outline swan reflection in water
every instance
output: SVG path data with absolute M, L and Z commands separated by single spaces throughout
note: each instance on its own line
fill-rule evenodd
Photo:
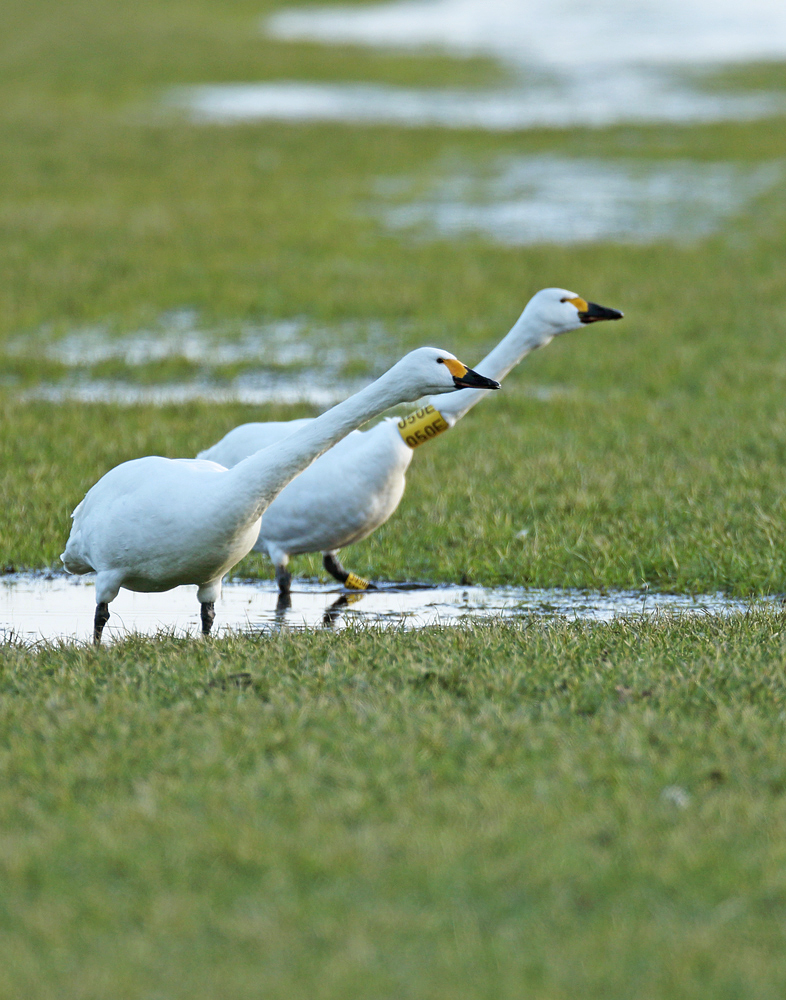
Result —
M 322 625 L 327 628 L 332 628 L 340 619 L 344 610 L 359 601 L 365 596 L 364 592 L 349 591 L 339 595 L 325 610 L 322 617 Z M 279 592 L 274 615 L 274 625 L 289 627 L 290 624 L 287 619 L 288 612 L 292 611 L 292 597 L 290 591 Z
M 357 616 L 356 620 L 376 624 L 402 623 L 434 603 L 435 584 L 418 582 L 399 582 L 379 585 L 370 590 L 360 591 L 350 589 L 323 592 L 325 597 L 337 595 L 321 614 L 321 626 L 328 628 L 334 627 L 344 618 L 347 611 Z M 303 607 L 298 608 L 299 591 L 279 592 L 272 623 L 274 628 L 308 627 Z M 414 591 L 429 592 L 422 602 L 418 602 L 416 607 L 409 606 L 403 607 L 395 599 L 395 595 Z M 306 591 L 301 593 L 306 602 L 313 601 L 313 593 Z M 368 601 L 366 608 L 356 609 L 352 607 L 364 599 Z M 308 615 L 313 627 L 318 624 L 313 613 Z M 392 600 L 384 601 L 384 595 L 391 595 Z M 257 627 L 265 628 L 261 621 Z M 295 605 L 293 609 L 293 594 Z

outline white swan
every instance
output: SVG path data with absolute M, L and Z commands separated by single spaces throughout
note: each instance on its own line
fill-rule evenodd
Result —
M 425 393 L 440 394 L 474 386 L 497 389 L 499 384 L 470 370 L 448 352 L 425 347 L 408 354 L 378 380 L 277 443 L 265 448 L 228 470 L 215 462 L 196 459 L 141 458 L 116 466 L 93 486 L 74 512 L 72 530 L 61 559 L 69 573 L 97 572 L 94 641 L 98 643 L 109 615 L 108 605 L 122 587 L 132 591 L 161 592 L 183 584 L 197 584 L 203 633 L 210 631 L 224 574 L 250 551 L 258 536 L 261 515 L 283 487 L 323 452 L 354 428 L 393 405 L 422 397 Z
M 346 570 L 336 557 L 336 551 L 368 536 L 392 515 L 404 494 L 406 473 L 415 447 L 453 426 L 466 412 L 488 393 L 480 388 L 449 398 L 398 421 L 390 417 L 365 432 L 355 431 L 344 438 L 284 489 L 263 515 L 255 550 L 268 553 L 274 565 L 281 594 L 288 592 L 291 578 L 287 567 L 291 555 L 322 551 L 325 569 L 348 587 L 362 589 L 371 586 L 368 581 Z M 478 366 L 478 372 L 499 381 L 531 351 L 548 343 L 557 335 L 596 321 L 618 319 L 624 314 L 587 301 L 566 289 L 546 288 L 534 295 L 509 333 Z M 262 448 L 311 423 L 308 418 L 286 422 L 247 423 L 232 430 L 219 442 L 198 456 L 230 467 Z

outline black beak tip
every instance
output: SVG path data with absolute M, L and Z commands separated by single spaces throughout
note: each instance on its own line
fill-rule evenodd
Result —
M 493 379 L 483 376 L 469 368 L 463 376 L 454 376 L 454 382 L 457 388 L 479 388 L 492 390 L 496 390 L 500 388 L 500 383 Z
M 582 323 L 587 324 L 600 321 L 613 320 L 620 320 L 624 315 L 622 311 L 601 306 L 596 303 L 588 302 L 586 311 L 579 313 L 579 316 Z

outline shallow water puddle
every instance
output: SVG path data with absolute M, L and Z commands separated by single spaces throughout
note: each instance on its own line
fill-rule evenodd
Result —
M 177 359 L 211 368 L 242 364 L 275 371 L 309 366 L 318 355 L 321 368 L 336 372 L 354 356 L 343 344 L 348 343 L 377 354 L 385 350 L 391 338 L 390 326 L 378 320 L 350 321 L 326 325 L 301 316 L 257 323 L 227 324 L 206 329 L 200 326 L 198 310 L 185 308 L 164 313 L 150 327 L 123 334 L 115 334 L 109 325 L 100 324 L 71 330 L 56 337 L 48 327 L 11 339 L 4 348 L 13 357 L 43 357 L 75 369 L 116 360 L 131 368 Z
M 32 360 L 42 357 L 71 369 L 68 375 L 56 381 L 43 381 L 23 393 L 23 398 L 59 402 L 69 401 L 126 405 L 169 405 L 197 400 L 218 403 L 242 403 L 250 405 L 306 402 L 326 408 L 357 392 L 397 360 L 396 334 L 380 321 L 348 321 L 327 326 L 301 316 L 261 323 L 228 324 L 210 329 L 200 328 L 197 310 L 181 309 L 163 315 L 148 328 L 118 335 L 106 324 L 57 333 L 46 327 L 13 338 L 2 349 L 10 358 Z M 165 382 L 156 368 L 168 361 L 182 361 L 197 369 L 191 378 Z M 106 376 L 106 366 L 110 364 L 117 374 Z
M 621 73 L 611 81 L 607 76 L 595 81 L 584 74 L 558 88 L 542 86 L 483 92 L 443 89 L 427 91 L 373 84 L 322 84 L 291 82 L 203 85 L 173 90 L 168 103 L 187 109 L 196 123 L 223 124 L 269 120 L 297 122 L 334 122 L 354 125 L 385 124 L 397 126 L 478 129 L 494 132 L 518 131 L 536 128 L 609 127 L 618 124 L 676 123 L 681 124 L 759 120 L 786 112 L 786 98 L 779 94 L 730 95 L 695 92 L 678 86 L 659 73 Z
M 730 163 L 652 162 L 542 156 L 497 158 L 483 174 L 466 166 L 448 171 L 415 201 L 376 210 L 387 227 L 446 237 L 474 233 L 508 245 L 540 243 L 568 244 L 598 241 L 643 242 L 704 236 L 718 229 L 724 221 L 779 181 L 784 170 L 779 162 L 753 167 Z M 389 200 L 400 198 L 418 185 L 417 179 L 385 178 L 378 183 L 378 193 Z
M 314 120 L 507 130 L 547 126 L 605 126 L 619 122 L 673 122 L 745 120 L 783 112 L 786 102 L 782 93 L 735 94 L 700 89 L 700 79 L 690 77 L 686 70 L 786 58 L 786 7 L 781 0 L 613 0 L 593 5 L 581 0 L 396 0 L 367 6 L 311 7 L 278 11 L 263 22 L 263 30 L 276 39 L 411 50 L 437 48 L 459 57 L 473 55 L 493 57 L 509 67 L 518 80 L 507 89 L 405 88 L 380 85 L 279 81 L 257 84 L 230 84 L 189 88 L 174 95 L 174 100 L 190 108 L 197 120 L 223 122 L 271 118 L 296 121 Z
M 459 625 L 468 621 L 495 618 L 517 619 L 532 616 L 606 622 L 625 616 L 663 614 L 740 614 L 751 608 L 751 602 L 717 595 L 688 596 L 624 591 L 605 594 L 556 589 L 538 590 L 450 586 L 443 587 L 392 585 L 366 593 L 348 592 L 320 584 L 296 581 L 288 604 L 279 600 L 275 584 L 268 581 L 226 583 L 221 602 L 217 605 L 216 634 L 235 629 L 246 632 L 328 627 L 341 629 L 351 623 L 410 629 L 434 625 Z M 25 641 L 89 640 L 92 635 L 95 593 L 92 579 L 49 574 L 11 574 L 0 578 L 0 642 L 16 638 Z M 199 608 L 193 587 L 181 587 L 163 594 L 137 594 L 122 590 L 111 606 L 112 616 L 104 634 L 107 639 L 119 638 L 133 632 L 151 636 L 163 631 L 179 635 L 199 634 Z M 756 602 L 758 606 L 779 607 L 779 598 Z
M 330 407 L 365 387 L 369 380 L 325 383 L 317 379 L 311 381 L 307 372 L 301 379 L 251 377 L 234 380 L 230 386 L 220 387 L 213 383 L 168 383 L 156 385 L 140 385 L 124 381 L 81 379 L 72 382 L 44 383 L 24 393 L 22 399 L 60 403 L 70 401 L 84 403 L 105 403 L 123 406 L 145 405 L 160 406 L 181 404 L 192 401 L 204 401 L 219 404 L 239 403 L 248 405 L 309 403 L 321 407 Z
M 609 0 L 591 5 L 584 0 L 390 0 L 386 3 L 284 8 L 264 19 L 262 27 L 275 38 L 291 41 L 309 40 L 335 44 L 354 44 L 397 49 L 442 48 L 458 56 L 487 55 L 527 68 L 556 67 L 571 68 L 583 63 L 612 70 L 617 66 L 635 64 L 701 64 L 778 58 L 786 53 L 786 10 L 780 0 L 662 0 Z

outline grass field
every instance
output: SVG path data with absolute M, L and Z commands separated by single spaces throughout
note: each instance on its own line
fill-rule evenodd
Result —
M 367 631 L 194 642 L 129 640 L 107 649 L 2 647 L 0 689 L 0 996 L 78 998 L 285 997 L 777 998 L 786 990 L 783 744 L 786 648 L 780 615 L 732 620 L 667 620 L 600 626 L 531 622 L 402 635 Z M 346 552 L 348 566 L 368 577 L 605 588 L 626 587 L 749 595 L 786 592 L 783 527 L 786 490 L 786 176 L 709 238 L 676 244 L 506 247 L 478 238 L 424 240 L 389 232 L 369 210 L 382 177 L 430 181 L 453 162 L 484 166 L 500 156 L 539 153 L 644 161 L 772 165 L 783 158 L 786 122 L 486 133 L 270 124 L 200 128 L 160 104 L 168 86 L 271 79 L 354 80 L 407 85 L 494 86 L 505 76 L 494 63 L 269 42 L 256 29 L 266 2 L 6 2 L 0 39 L 0 567 L 55 566 L 81 495 L 112 464 L 142 454 L 193 455 L 242 420 L 301 415 L 310 408 L 198 403 L 159 407 L 44 403 L 27 395 L 42 384 L 81 377 L 154 383 L 238 374 L 178 359 L 132 367 L 116 359 L 65 365 L 46 346 L 86 328 L 120 340 L 187 308 L 208 331 L 301 318 L 343 340 L 349 374 L 371 374 L 422 342 L 450 349 L 472 365 L 507 331 L 534 290 L 554 283 L 627 313 L 624 322 L 570 334 L 532 357 L 456 429 L 416 454 L 400 511 L 372 538 Z M 786 88 L 786 69 L 781 65 L 734 70 L 723 86 Z M 382 348 L 352 335 L 370 323 L 384 332 Z M 270 575 L 262 559 L 247 559 L 241 575 Z M 315 576 L 317 559 L 300 559 L 295 571 Z
M 785 639 L 778 619 L 754 616 L 744 619 L 524 628 L 495 626 L 384 636 L 374 631 L 203 643 L 133 640 L 110 649 L 7 650 L 2 678 L 2 861 L 0 993 L 10 997 L 577 997 L 778 997 L 786 987 L 783 712 Z

